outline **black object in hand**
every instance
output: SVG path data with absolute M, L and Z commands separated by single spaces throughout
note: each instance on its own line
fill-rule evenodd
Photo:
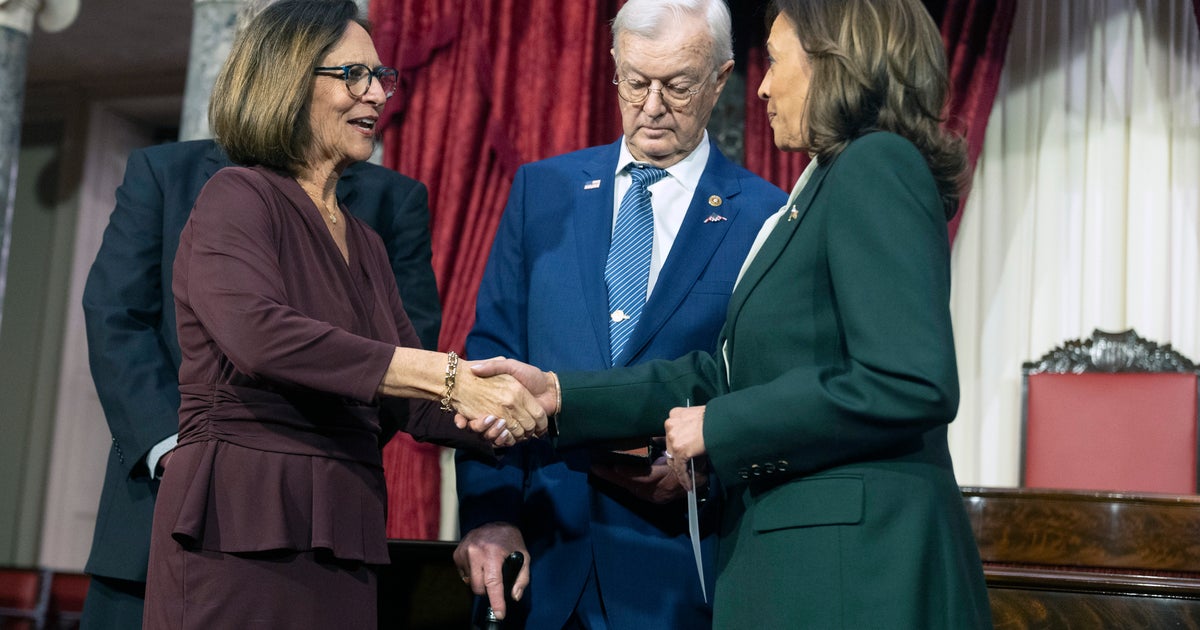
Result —
M 502 580 L 507 611 L 511 612 L 511 608 L 514 601 L 512 597 L 512 590 L 516 579 L 524 563 L 524 555 L 519 551 L 514 551 L 504 559 L 502 566 Z M 501 630 L 503 622 L 495 617 L 492 609 L 489 605 L 486 609 L 485 622 L 483 626 L 484 630 Z

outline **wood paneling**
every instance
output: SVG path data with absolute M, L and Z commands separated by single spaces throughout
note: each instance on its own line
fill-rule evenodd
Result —
M 1051 628 L 1123 629 L 1132 628 L 1200 628 L 1200 496 L 1188 496 L 1021 489 L 963 488 L 964 499 L 983 560 L 996 629 Z

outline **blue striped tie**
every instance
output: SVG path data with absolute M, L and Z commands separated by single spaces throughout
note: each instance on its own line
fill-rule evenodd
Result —
M 653 211 L 648 187 L 668 175 L 664 169 L 640 164 L 632 164 L 628 170 L 633 180 L 620 205 L 606 266 L 605 275 L 609 296 L 610 322 L 610 346 L 614 366 L 635 328 L 646 299 L 654 232 Z

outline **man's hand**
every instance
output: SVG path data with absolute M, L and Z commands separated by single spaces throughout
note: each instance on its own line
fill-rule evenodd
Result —
M 502 566 L 504 559 L 514 551 L 520 551 L 529 559 L 529 554 L 519 529 L 509 523 L 493 522 L 478 527 L 468 532 L 461 540 L 453 555 L 461 577 L 476 595 L 486 595 L 493 612 L 498 619 L 504 619 L 507 613 L 503 589 Z M 519 600 L 530 581 L 530 562 L 526 561 L 515 579 L 511 595 L 513 600 Z
M 596 476 L 624 489 L 643 501 L 658 504 L 665 504 L 684 498 L 687 492 L 669 465 L 671 460 L 662 455 L 648 466 L 621 464 L 592 463 L 591 471 Z M 696 465 L 696 482 L 699 487 L 704 487 L 707 482 L 707 471 L 706 458 L 701 458 Z
M 692 490 L 687 461 L 706 454 L 703 433 L 705 406 L 681 407 L 673 408 L 664 424 L 666 432 L 666 450 L 670 466 L 685 489 Z M 696 483 L 700 483 L 698 474 Z

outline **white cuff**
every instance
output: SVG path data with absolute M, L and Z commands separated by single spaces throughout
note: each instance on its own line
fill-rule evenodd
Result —
M 178 439 L 178 434 L 174 434 L 160 442 L 151 448 L 146 456 L 146 462 L 149 472 L 151 478 L 156 478 L 157 465 L 160 458 L 176 446 Z

